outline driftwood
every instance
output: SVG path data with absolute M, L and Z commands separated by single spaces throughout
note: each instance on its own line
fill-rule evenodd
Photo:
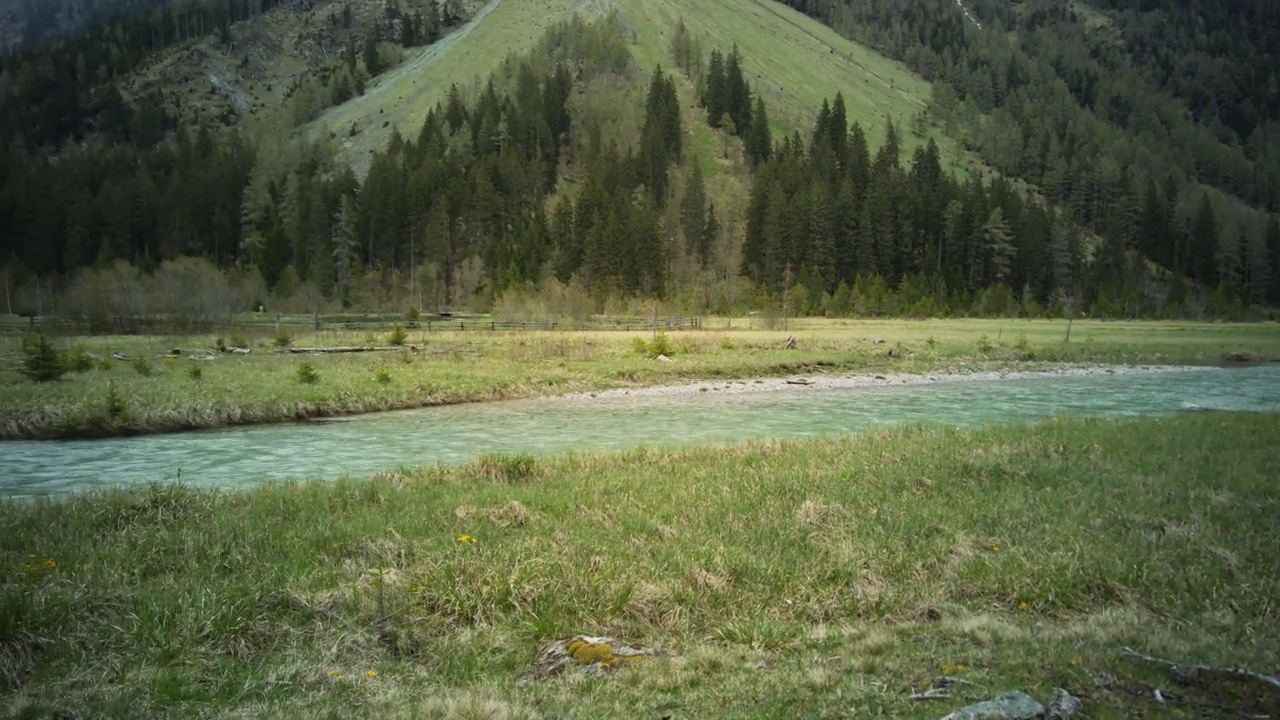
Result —
M 1195 664 L 1183 664 L 1139 653 L 1128 647 L 1124 647 L 1121 651 L 1125 656 L 1144 661 L 1169 667 L 1174 678 L 1185 684 L 1199 676 L 1227 678 L 1237 680 L 1249 680 L 1268 685 L 1275 691 L 1280 691 L 1280 678 L 1239 668 L 1215 668 L 1210 666 Z
M 790 385 L 812 385 L 814 381 L 803 379 L 789 379 L 784 382 Z
M 128 362 L 132 360 L 131 356 L 123 353 L 115 352 L 117 353 L 112 353 L 111 357 L 117 361 Z
M 409 350 L 416 353 L 420 350 L 419 346 L 411 345 L 398 346 L 377 347 L 371 346 L 349 346 L 300 348 L 296 347 L 289 348 L 289 353 L 300 354 L 329 354 L 397 351 Z

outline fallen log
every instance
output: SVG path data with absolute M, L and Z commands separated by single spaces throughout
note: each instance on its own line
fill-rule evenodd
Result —
M 374 352 L 381 352 L 409 350 L 413 352 L 419 352 L 419 346 L 413 345 L 405 345 L 403 346 L 388 346 L 384 347 L 364 346 L 310 347 L 292 347 L 288 349 L 291 354 L 328 354 Z

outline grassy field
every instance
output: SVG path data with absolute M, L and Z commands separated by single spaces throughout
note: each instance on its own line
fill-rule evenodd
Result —
M 1276 716 L 1280 698 L 1259 683 L 1172 683 L 1165 668 L 1124 658 L 1122 647 L 1170 659 L 1272 672 L 1280 661 L 1278 549 L 1280 415 L 1205 413 L 1126 421 L 1064 420 L 975 431 L 910 428 L 821 441 L 756 443 L 727 448 L 532 459 L 490 456 L 470 466 L 219 494 L 165 486 L 0 507 L 0 702 L 15 717 L 198 716 L 486 718 L 713 717 L 938 717 L 965 704 L 1017 689 L 1043 700 L 1058 686 L 1084 698 L 1089 718 Z M 584 633 L 606 635 L 663 650 L 668 656 L 589 677 L 573 674 L 530 683 L 518 682 L 543 643 Z M 942 675 L 963 679 L 952 698 L 924 703 L 907 699 Z
M 635 37 L 634 51 L 646 76 L 658 63 L 671 70 L 670 40 L 680 19 L 703 40 L 704 48 L 741 46 L 748 81 L 767 98 L 776 132 L 809 131 L 822 100 L 842 91 L 847 101 L 849 120 L 861 122 L 874 149 L 880 145 L 889 119 L 898 125 L 906 153 L 924 140 L 908 133 L 913 116 L 924 110 L 930 93 L 928 83 L 900 65 L 846 39 L 807 16 L 770 0 L 667 0 L 582 2 L 578 0 L 500 0 L 471 28 L 443 47 L 429 48 L 379 79 L 364 95 L 326 111 L 313 125 L 336 132 L 344 157 L 363 172 L 371 154 L 389 139 L 393 125 L 406 137 L 415 137 L 428 110 L 442 100 L 453 82 L 465 87 L 485 80 L 508 55 L 529 51 L 549 26 L 575 11 L 597 15 L 616 10 Z M 975 162 L 939 133 L 937 139 L 945 159 L 953 167 L 977 167 Z M 353 122 L 361 130 L 353 136 L 348 133 Z M 688 104 L 693 100 L 691 91 L 683 97 Z
M 58 340 L 64 350 L 79 349 L 102 358 L 90 369 L 47 384 L 28 381 L 20 375 L 21 339 L 11 336 L 0 341 L 0 437 L 68 437 L 184 430 L 466 402 L 531 397 L 619 387 L 635 387 L 701 379 L 748 378 L 819 372 L 961 372 L 1002 367 L 1034 369 L 1054 363 L 1215 363 L 1234 351 L 1280 359 L 1280 336 L 1272 325 L 1076 322 L 1070 344 L 1063 344 L 1064 322 L 1016 320 L 869 321 L 793 320 L 787 330 L 750 329 L 748 320 L 714 321 L 697 330 L 669 334 L 671 362 L 659 362 L 635 351 L 635 340 L 653 341 L 652 333 L 616 331 L 506 333 L 469 330 L 410 330 L 407 340 L 420 350 L 304 357 L 275 349 L 271 336 L 250 337 L 251 355 L 224 355 L 213 361 L 188 361 L 187 355 L 215 346 L 215 337 L 100 337 Z M 387 333 L 320 332 L 293 337 L 295 346 L 386 345 Z M 133 363 L 108 360 L 113 351 L 150 358 L 176 347 L 184 351 L 178 358 L 148 360 L 144 375 Z M 298 367 L 309 362 L 319 375 L 315 383 L 299 381 Z M 784 349 L 787 336 L 796 338 L 796 349 Z

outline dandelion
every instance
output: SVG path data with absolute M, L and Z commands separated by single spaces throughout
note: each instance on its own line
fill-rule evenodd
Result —
M 997 545 L 993 546 L 992 547 L 992 551 L 995 552 L 999 552 L 1001 548 Z
M 47 559 L 44 564 L 47 568 L 54 569 L 57 567 L 57 563 L 51 559 Z
M 332 677 L 336 675 L 336 671 L 335 669 L 331 669 L 328 671 L 328 675 Z
M 367 676 L 371 678 L 377 676 L 377 671 L 373 669 L 369 669 L 366 673 Z
M 27 558 L 32 559 L 36 558 L 38 556 L 37 555 L 33 553 L 29 553 L 28 555 L 27 553 Z
M 411 593 L 417 593 L 421 591 L 421 587 L 419 586 L 412 586 L 409 591 Z
M 1026 601 L 1022 601 L 1019 605 L 1019 610 L 1024 611 L 1028 610 L 1028 604 Z
M 345 680 L 345 675 L 338 675 L 336 679 L 340 681 Z
M 944 590 L 940 589 L 937 591 L 937 595 L 939 596 L 943 596 L 944 594 Z
M 477 542 L 476 538 L 470 535 L 465 534 L 457 537 L 457 542 L 465 544 L 471 544 Z

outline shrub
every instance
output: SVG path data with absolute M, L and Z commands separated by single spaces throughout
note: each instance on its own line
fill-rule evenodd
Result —
M 202 367 L 198 365 L 193 365 L 189 370 L 189 375 L 192 380 L 198 382 L 202 379 Z
M 34 339 L 24 343 L 24 355 L 21 372 L 24 376 L 36 382 L 47 382 L 57 380 L 67 371 L 63 360 L 54 346 L 42 333 Z
M 386 385 L 390 383 L 392 379 L 391 374 L 384 368 L 378 370 L 375 376 L 376 381 L 381 385 Z
M 1024 334 L 1020 334 L 1017 339 L 1015 345 L 1016 348 L 1023 351 L 1027 351 L 1030 349 L 1029 338 Z
M 131 365 L 137 374 L 144 377 L 148 377 L 151 376 L 153 369 L 149 360 L 144 356 L 139 355 L 131 361 Z
M 129 416 L 129 412 L 127 404 L 124 398 L 112 383 L 108 382 L 105 400 L 105 413 L 108 419 L 115 421 L 122 421 L 127 420 Z
M 230 343 L 230 347 L 240 347 L 245 348 L 249 347 L 249 344 L 245 338 L 237 333 L 231 334 Z
M 317 370 L 313 364 L 309 362 L 303 362 L 297 367 L 296 374 L 298 381 L 303 384 L 315 384 L 319 381 L 320 376 Z
M 937 343 L 936 339 L 931 333 L 926 340 L 926 344 L 931 348 L 935 347 Z
M 111 357 L 102 357 L 97 362 L 97 366 L 100 371 L 110 371 L 116 367 L 116 363 Z
M 535 477 L 537 469 L 537 459 L 527 454 L 506 455 L 500 454 L 487 454 L 478 458 L 473 466 L 477 475 L 482 478 L 493 482 L 504 483 L 516 483 L 527 482 Z
M 982 334 L 978 340 L 977 345 L 978 350 L 983 353 L 988 353 L 994 348 L 989 338 L 986 334 Z
M 651 357 L 656 357 L 660 355 L 670 356 L 675 354 L 675 349 L 664 331 L 659 330 L 655 334 L 654 338 L 649 344 L 649 353 Z
M 644 339 L 639 337 L 633 338 L 632 345 L 633 352 L 638 355 L 647 356 L 649 352 L 648 345 Z
M 406 350 L 402 352 L 401 357 L 401 363 L 407 365 L 412 364 L 414 360 L 413 354 Z
M 736 346 L 732 338 L 726 335 L 721 337 L 719 341 L 719 347 L 724 350 L 732 350 L 736 348 Z
M 289 347 L 292 343 L 292 339 L 285 328 L 281 327 L 274 339 L 274 345 L 278 348 L 283 349 Z
M 410 307 L 406 314 L 406 318 L 407 322 L 411 323 L 415 323 L 420 320 L 421 315 L 419 309 L 416 307 Z
M 76 347 L 69 352 L 65 359 L 65 366 L 69 371 L 79 373 L 87 372 L 94 369 L 94 360 L 84 348 L 80 347 Z
M 397 322 L 388 338 L 388 343 L 392 346 L 403 346 L 406 341 L 406 334 L 401 325 Z

